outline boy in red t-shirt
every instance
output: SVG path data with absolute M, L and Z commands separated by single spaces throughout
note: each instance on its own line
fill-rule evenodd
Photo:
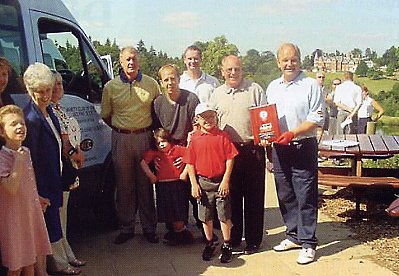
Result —
M 200 103 L 195 110 L 195 114 L 200 130 L 193 133 L 187 152 L 183 159 L 186 164 L 192 188 L 192 196 L 199 201 L 198 207 L 199 217 L 203 224 L 204 231 L 207 239 L 207 243 L 203 251 L 202 256 L 203 260 L 208 261 L 212 258 L 215 248 L 213 241 L 213 221 L 215 206 L 221 223 L 221 228 L 224 241 L 221 249 L 222 253 L 220 259 L 222 263 L 229 263 L 232 259 L 232 247 L 230 242 L 231 222 L 231 209 L 229 193 L 229 187 L 230 177 L 234 162 L 234 158 L 238 153 L 227 134 L 217 127 L 216 111 L 205 103 Z
M 168 232 L 165 236 L 166 241 L 168 245 L 188 244 L 193 242 L 193 235 L 185 226 L 185 222 L 188 218 L 188 195 L 184 186 L 188 184 L 181 180 L 187 177 L 185 166 L 177 167 L 173 165 L 175 159 L 183 156 L 187 150 L 185 147 L 174 145 L 170 142 L 170 136 L 168 132 L 162 128 L 158 128 L 154 133 L 157 150 L 149 150 L 144 153 L 144 157 L 140 164 L 145 173 L 152 183 L 156 184 L 156 189 L 157 213 L 159 222 L 164 222 L 173 226 L 173 231 Z M 155 176 L 148 164 L 153 162 L 157 159 L 157 171 Z

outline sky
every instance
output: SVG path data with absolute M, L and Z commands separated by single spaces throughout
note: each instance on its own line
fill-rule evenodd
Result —
M 399 47 L 399 0 L 233 0 L 199 0 L 195 1 L 151 0 L 63 0 L 84 30 L 93 39 L 103 43 L 108 39 L 115 40 L 119 46 L 135 45 L 142 38 L 148 50 L 152 45 L 156 51 L 162 51 L 173 57 L 180 57 L 185 48 L 197 41 L 208 42 L 223 34 L 229 42 L 237 46 L 242 56 L 249 50 L 268 51 L 275 53 L 281 42 L 291 42 L 297 44 L 301 50 L 303 56 L 311 54 L 316 48 L 328 53 L 339 51 L 344 54 L 357 47 L 363 51 L 369 47 L 380 56 L 392 46 Z

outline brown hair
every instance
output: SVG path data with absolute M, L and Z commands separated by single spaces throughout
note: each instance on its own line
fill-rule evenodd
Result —
M 173 69 L 179 78 L 180 75 L 179 70 L 177 66 L 178 65 L 172 64 L 167 64 L 165 65 L 164 65 L 159 69 L 158 74 L 159 77 L 162 81 L 161 72 L 164 70 L 168 68 L 169 69 Z
M 12 68 L 11 65 L 8 60 L 4 57 L 0 56 L 0 68 L 7 68 L 9 74 L 13 73 L 12 72 Z
M 170 133 L 166 130 L 162 128 L 159 128 L 153 131 L 153 137 L 156 139 L 161 138 L 159 139 L 163 139 L 169 142 L 171 142 L 171 140 Z

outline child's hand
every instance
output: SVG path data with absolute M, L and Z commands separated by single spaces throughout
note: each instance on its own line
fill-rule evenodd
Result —
M 221 195 L 219 196 L 225 197 L 229 195 L 229 182 L 227 181 L 222 180 L 222 181 L 219 186 L 218 193 Z
M 177 168 L 179 169 L 183 166 L 182 157 L 180 157 L 176 158 L 173 162 L 173 165 Z
M 39 196 L 39 200 L 43 213 L 45 213 L 47 208 L 47 207 L 51 205 L 50 200 L 47 198 L 46 198 Z
M 200 199 L 201 197 L 201 190 L 199 185 L 192 185 L 192 190 L 191 188 L 192 194 L 192 196 L 197 199 Z

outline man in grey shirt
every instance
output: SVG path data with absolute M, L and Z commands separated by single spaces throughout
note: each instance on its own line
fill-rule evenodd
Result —
M 263 147 L 254 144 L 250 118 L 249 108 L 265 103 L 265 94 L 262 88 L 257 84 L 243 78 L 242 65 L 240 58 L 234 55 L 230 55 L 223 58 L 222 63 L 222 74 L 225 80 L 224 84 L 215 89 L 210 99 L 210 105 L 214 107 L 218 115 L 220 129 L 227 132 L 240 154 L 236 157 L 230 182 L 232 213 L 232 221 L 233 225 L 231 235 L 231 242 L 233 247 L 237 247 L 241 244 L 244 227 L 245 229 L 244 235 L 247 247 L 243 250 L 247 255 L 258 251 L 263 235 L 264 204 L 265 182 L 265 151 Z

